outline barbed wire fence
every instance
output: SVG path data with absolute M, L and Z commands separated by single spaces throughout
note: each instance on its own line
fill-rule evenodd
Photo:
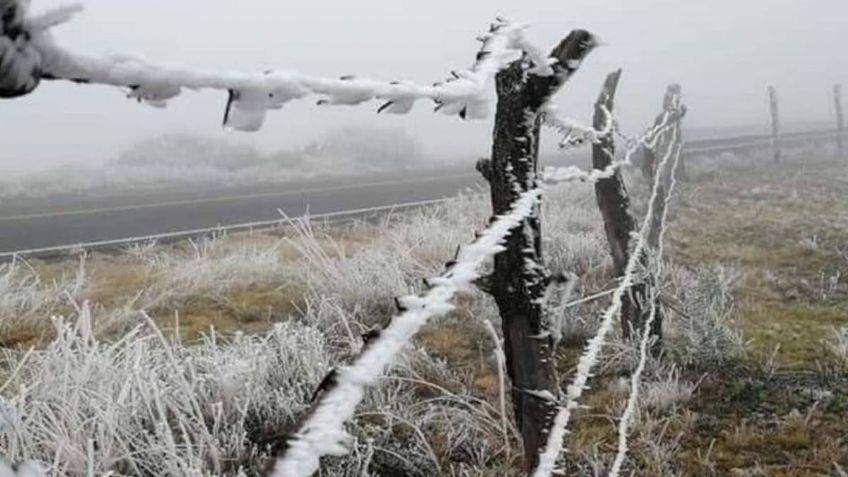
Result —
M 441 275 L 427 280 L 427 292 L 397 299 L 398 312 L 384 329 L 370 332 L 358 357 L 331 372 L 316 391 L 317 401 L 302 420 L 298 430 L 282 437 L 281 451 L 267 471 L 274 477 L 310 476 L 319 470 L 322 457 L 346 454 L 350 437 L 344 428 L 366 395 L 428 320 L 454 311 L 453 297 L 461 290 L 475 285 L 493 294 L 502 313 L 506 367 L 513 386 L 513 404 L 524 438 L 526 471 L 535 477 L 548 477 L 556 471 L 571 421 L 616 322 L 620 317 L 625 336 L 630 330 L 639 347 L 639 361 L 631 376 L 629 396 L 618 426 L 618 449 L 608 475 L 617 477 L 625 464 L 630 430 L 638 404 L 640 383 L 661 319 L 658 284 L 663 268 L 663 236 L 682 158 L 681 122 L 685 114 L 679 86 L 671 86 L 667 92 L 662 113 L 647 131 L 636 137 L 623 136 L 613 113 L 613 99 L 621 71 L 610 74 L 599 98 L 592 127 L 566 117 L 548 101 L 576 71 L 599 42 L 591 33 L 576 29 L 548 55 L 527 40 L 526 26 L 499 18 L 480 39 L 482 45 L 471 68 L 452 72 L 447 80 L 431 85 L 356 77 L 324 78 L 276 70 L 258 74 L 223 74 L 162 67 L 129 57 L 96 58 L 67 50 L 53 39 L 49 30 L 69 20 L 81 9 L 77 6 L 62 7 L 39 15 L 31 15 L 22 0 L 0 0 L 0 97 L 13 98 L 33 93 L 44 79 L 121 87 L 129 98 L 161 107 L 187 90 L 211 89 L 227 92 L 223 126 L 250 132 L 262 127 L 267 113 L 295 100 L 317 96 L 318 105 L 356 105 L 379 100 L 378 113 L 407 114 L 419 100 L 430 100 L 438 112 L 464 119 L 484 118 L 490 114 L 490 86 L 495 83 L 499 96 L 492 158 L 477 165 L 492 187 L 493 218 L 473 242 L 461 248 Z M 548 187 L 571 182 L 594 183 L 601 208 L 604 216 L 619 282 L 615 289 L 596 298 L 612 295 L 595 336 L 590 339 L 564 392 L 558 386 L 552 359 L 553 332 L 543 320 L 545 289 L 557 285 L 543 265 L 540 227 L 540 203 Z M 596 159 L 588 172 L 576 166 L 537 168 L 540 127 L 549 127 L 561 135 L 562 148 L 592 145 Z M 651 186 L 649 206 L 637 231 L 620 173 L 641 150 L 654 160 L 641 163 Z M 0 477 L 40 474 L 35 464 L 16 469 L 0 464 Z M 616 159 L 615 137 L 624 139 L 625 151 Z M 521 368 L 532 370 L 530 379 L 519 372 Z M 483 272 L 494 261 L 494 274 Z M 631 313 L 638 303 L 648 308 Z
M 539 128 L 543 120 L 564 135 L 563 145 L 596 144 L 611 137 L 616 123 L 607 109 L 603 127 L 588 127 L 564 117 L 547 104 L 551 96 L 573 74 L 597 42 L 589 32 L 575 31 L 547 57 L 523 37 L 524 28 L 499 19 L 481 39 L 482 47 L 473 66 L 467 71 L 453 72 L 446 82 L 430 86 L 347 77 L 328 79 L 272 71 L 259 75 L 221 75 L 158 67 L 135 59 L 100 59 L 72 53 L 54 42 L 47 32 L 79 11 L 77 7 L 62 8 L 38 17 L 28 17 L 21 3 L 4 0 L 3 9 L 13 12 L 4 28 L 3 61 L 13 66 L 1 79 L 2 96 L 13 97 L 31 93 L 43 79 L 125 87 L 128 97 L 160 106 L 186 89 L 223 89 L 228 93 L 223 125 L 245 131 L 259 130 L 268 110 L 278 109 L 291 100 L 318 94 L 318 105 L 359 104 L 376 99 L 383 101 L 377 112 L 408 113 L 418 99 L 433 100 L 437 111 L 470 119 L 488 115 L 487 84 L 496 79 L 505 84 L 524 86 L 530 93 L 499 98 L 499 113 L 507 117 L 498 124 L 509 131 L 501 135 L 506 159 L 482 167 L 493 188 L 493 207 L 502 211 L 471 245 L 464 247 L 444 274 L 429 281 L 430 290 L 422 296 L 408 296 L 398 300 L 399 313 L 385 329 L 373 333 L 359 356 L 349 365 L 332 372 L 322 383 L 321 397 L 302 422 L 300 431 L 285 439 L 285 450 L 270 471 L 273 476 L 309 476 L 318 470 L 321 456 L 345 453 L 347 436 L 344 425 L 364 397 L 366 388 L 373 385 L 416 333 L 429 319 L 452 311 L 451 299 L 459 289 L 481 283 L 483 264 L 516 251 L 519 264 L 502 262 L 501 273 L 512 274 L 516 268 L 523 270 L 522 297 L 536 310 L 535 335 L 542 335 L 540 296 L 549 284 L 541 262 L 538 204 L 546 185 L 574 181 L 593 182 L 614 177 L 622 166 L 630 164 L 633 153 L 639 148 L 653 148 L 672 123 L 657 124 L 642 137 L 632 140 L 623 160 L 611 160 L 604 169 L 555 168 L 536 174 Z M 528 470 L 546 476 L 562 445 L 562 434 L 614 317 L 619 313 L 622 298 L 634 282 L 654 210 L 653 203 L 628 267 L 598 335 L 590 344 L 567 395 L 566 404 L 550 423 L 550 416 L 542 415 L 542 426 L 525 447 L 525 454 L 543 444 L 546 450 L 537 456 L 526 456 Z M 530 395 L 532 404 L 539 405 L 539 396 L 553 395 L 549 375 L 540 377 L 545 389 L 517 386 L 514 401 Z M 547 360 L 538 353 L 528 363 L 534 367 Z M 521 405 L 516 405 L 518 419 L 527 418 Z M 501 292 L 508 306 L 517 298 Z M 505 320 L 514 319 L 509 308 L 501 313 Z M 658 173 L 653 193 L 656 198 L 661 181 Z M 514 343 L 514 348 L 529 348 L 528 343 Z M 542 400 L 544 413 L 553 404 Z M 495 175 L 503 189 L 496 192 Z M 512 97 L 518 103 L 502 107 Z M 517 373 L 510 371 L 514 387 Z M 665 156 L 661 168 L 670 160 Z

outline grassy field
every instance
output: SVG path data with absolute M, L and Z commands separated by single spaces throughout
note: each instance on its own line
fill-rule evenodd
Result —
M 781 365 L 807 367 L 821 356 L 821 341 L 832 333 L 833 327 L 848 326 L 848 213 L 848 177 L 842 173 L 844 164 L 811 162 L 747 171 L 743 168 L 734 168 L 724 172 L 708 182 L 687 191 L 671 234 L 675 256 L 681 264 L 716 263 L 731 264 L 744 272 L 736 297 L 740 321 L 755 351 L 761 355 L 774 352 Z
M 472 191 L 444 205 L 386 219 L 383 223 L 327 228 L 294 224 L 286 230 L 224 237 L 169 246 L 136 246 L 120 254 L 93 254 L 61 260 L 17 262 L 0 270 L 0 452 L 15 460 L 38 459 L 60 474 L 165 475 L 255 475 L 284 435 L 308 409 L 310 392 L 334 364 L 346 360 L 362 346 L 361 333 L 387 322 L 394 311 L 393 297 L 422 290 L 421 279 L 437 274 L 458 247 L 489 219 L 486 198 Z M 848 218 L 848 183 L 844 161 L 824 160 L 825 151 L 795 150 L 782 165 L 773 165 L 758 157 L 724 156 L 689 165 L 692 180 L 683 184 L 673 206 L 668 238 L 668 262 L 662 284 L 667 310 L 665 354 L 649 363 L 627 466 L 639 476 L 841 476 L 848 467 Z M 370 394 L 350 430 L 355 437 L 350 457 L 329 459 L 323 475 L 517 476 L 521 457 L 515 428 L 501 425 L 497 364 L 485 322 L 500 323 L 492 301 L 471 289 L 459 296 L 457 312 L 428 326 L 382 384 Z M 547 264 L 552 271 L 575 273 L 580 279 L 576 293 L 586 297 L 615 285 L 591 186 L 571 185 L 550 191 L 544 211 Z M 574 424 L 563 466 L 575 475 L 603 475 L 615 454 L 616 420 L 627 397 L 627 379 L 637 360 L 636 349 L 616 336 L 605 350 L 603 365 Z M 557 356 L 564 383 L 584 343 L 593 334 L 606 303 L 603 299 L 574 307 L 552 302 L 551 317 L 561 333 Z M 635 177 L 630 186 L 638 210 L 644 208 L 646 186 Z
M 726 369 L 710 371 L 688 411 L 696 413 L 695 431 L 683 440 L 684 455 L 692 464 L 690 475 L 702 475 L 704 449 L 712 449 L 713 467 L 719 475 L 840 476 L 839 465 L 848 469 L 848 374 L 848 213 L 848 183 L 844 161 L 799 160 L 786 165 L 754 168 L 739 163 L 686 190 L 670 233 L 674 259 L 683 266 L 714 263 L 732 267 L 739 272 L 734 298 L 733 316 L 746 340 L 747 358 Z

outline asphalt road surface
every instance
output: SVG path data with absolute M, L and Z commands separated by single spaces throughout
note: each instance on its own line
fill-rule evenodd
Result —
M 353 217 L 394 205 L 415 204 L 453 196 L 463 190 L 481 183 L 479 175 L 466 169 L 436 175 L 416 174 L 401 176 L 382 176 L 369 182 L 364 179 L 330 182 L 305 183 L 247 190 L 204 190 L 161 192 L 113 197 L 64 198 L 60 200 L 40 201 L 0 207 L 0 256 L 9 257 L 13 253 L 51 254 L 59 247 L 87 244 L 113 245 L 128 239 L 155 236 L 162 238 L 186 236 L 216 228 L 251 223 L 256 225 L 281 219 L 280 210 L 290 217 L 309 215 L 338 214 Z M 746 136 L 690 142 L 687 147 L 690 156 L 727 149 L 764 146 L 768 144 L 767 136 Z M 791 140 L 806 136 L 799 134 L 785 138 Z M 809 134 L 828 134 L 821 131 Z

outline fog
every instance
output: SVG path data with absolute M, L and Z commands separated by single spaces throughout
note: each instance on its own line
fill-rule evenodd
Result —
M 604 75 L 617 67 L 625 68 L 617 109 L 624 129 L 635 130 L 648 123 L 659 108 L 664 87 L 671 82 L 681 82 L 690 113 L 686 122 L 689 129 L 743 126 L 766 128 L 767 116 L 766 84 L 772 83 L 779 89 L 783 119 L 786 124 L 832 120 L 831 85 L 848 77 L 848 54 L 843 47 L 848 5 L 844 0 L 797 1 L 793 0 L 700 1 L 661 0 L 483 1 L 313 0 L 308 2 L 195 0 L 86 0 L 84 13 L 55 31 L 64 44 L 86 53 L 132 53 L 155 63 L 184 65 L 197 69 L 255 71 L 286 69 L 317 75 L 361 74 L 384 79 L 409 79 L 427 83 L 443 79 L 450 70 L 470 66 L 479 43 L 474 40 L 498 14 L 532 24 L 531 37 L 548 49 L 574 27 L 588 28 L 609 44 L 593 53 L 577 75 L 555 100 L 568 115 L 586 120 Z M 63 163 L 94 165 L 118 158 L 132 143 L 170 132 L 198 134 L 250 146 L 265 152 L 301 148 L 344 127 L 403 128 L 430 156 L 449 156 L 460 162 L 487 152 L 492 121 L 467 122 L 433 113 L 422 101 L 408 117 L 376 115 L 374 106 L 320 108 L 309 99 L 292 103 L 272 114 L 262 131 L 250 134 L 225 131 L 220 126 L 226 99 L 220 92 L 185 92 L 162 111 L 127 100 L 119 89 L 45 82 L 34 94 L 0 105 L 3 148 L 0 165 L 7 172 L 48 168 Z M 55 0 L 32 0 L 34 11 L 63 3 Z

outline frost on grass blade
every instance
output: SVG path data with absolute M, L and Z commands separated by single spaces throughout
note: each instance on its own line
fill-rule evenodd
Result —
M 42 467 L 38 464 L 33 462 L 29 462 L 18 466 L 14 466 L 10 465 L 0 458 L 0 477 L 46 477 L 46 473 Z
M 457 291 L 470 285 L 481 276 L 480 268 L 485 262 L 504 250 L 502 243 L 513 229 L 519 226 L 531 214 L 541 195 L 541 189 L 533 189 L 523 194 L 517 199 L 509 213 L 496 218 L 474 242 L 460 250 L 455 262 L 444 274 L 428 281 L 432 288 L 422 296 L 408 296 L 398 300 L 398 308 L 403 311 L 391 320 L 390 324 L 374 338 L 351 365 L 339 368 L 334 385 L 321 394 L 318 404 L 309 414 L 298 432 L 289 440 L 287 449 L 275 464 L 271 475 L 275 477 L 309 477 L 319 469 L 321 456 L 346 454 L 349 437 L 344 429 L 345 423 L 353 417 L 357 407 L 364 397 L 366 388 L 374 385 L 413 337 L 429 319 L 445 314 L 453 310 L 452 300 Z
M 1 396 L 0 397 L 0 434 L 14 431 L 18 424 L 20 419 L 19 415 L 16 409 Z

